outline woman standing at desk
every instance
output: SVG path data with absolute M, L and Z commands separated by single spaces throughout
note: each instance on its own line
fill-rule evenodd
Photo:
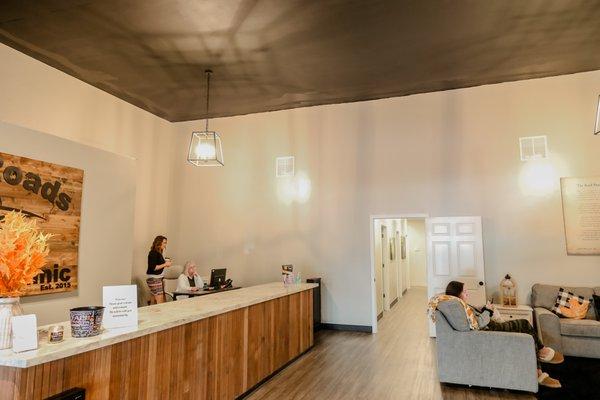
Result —
M 148 255 L 147 282 L 149 288 L 152 295 L 152 303 L 162 303 L 165 301 L 164 296 L 163 277 L 164 269 L 171 266 L 171 260 L 163 258 L 163 253 L 166 248 L 167 242 L 167 238 L 163 236 L 157 236 L 154 240 Z

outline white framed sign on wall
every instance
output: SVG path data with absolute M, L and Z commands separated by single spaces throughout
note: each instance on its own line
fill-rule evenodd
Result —
M 584 178 L 561 178 L 561 189 L 567 252 L 568 255 L 600 255 L 600 177 L 586 177 Z

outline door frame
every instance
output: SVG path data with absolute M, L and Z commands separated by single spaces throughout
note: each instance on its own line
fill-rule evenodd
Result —
M 397 214 L 374 214 L 370 215 L 369 223 L 370 239 L 370 246 L 369 250 L 370 256 L 370 272 L 371 278 L 370 282 L 371 290 L 371 312 L 372 316 L 371 321 L 372 333 L 377 333 L 378 329 L 377 318 L 377 297 L 375 282 L 375 253 L 374 255 L 375 239 L 374 224 L 376 219 L 425 219 L 431 216 L 427 213 L 399 213 Z

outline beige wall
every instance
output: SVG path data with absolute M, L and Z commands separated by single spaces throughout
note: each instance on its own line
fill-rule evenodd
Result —
M 588 284 L 600 282 L 600 258 L 566 256 L 558 177 L 600 175 L 599 138 L 591 135 L 600 83 L 600 72 L 586 73 L 374 101 L 307 108 L 219 119 L 210 124 L 224 136 L 225 168 L 194 168 L 184 163 L 189 131 L 202 123 L 177 123 L 174 195 L 180 206 L 171 216 L 169 230 L 175 234 L 176 251 L 179 257 L 196 259 L 204 270 L 215 265 L 228 265 L 234 278 L 245 285 L 279 278 L 279 265 L 293 262 L 305 276 L 316 275 L 324 278 L 323 318 L 327 323 L 371 324 L 370 264 L 369 245 L 369 215 L 428 213 L 432 216 L 482 215 L 487 280 L 492 291 L 505 273 L 511 272 L 519 284 L 521 297 L 525 298 L 533 282 Z M 295 154 L 297 171 L 311 181 L 311 195 L 303 202 L 277 195 L 281 182 L 274 175 L 274 157 Z M 519 160 L 518 136 L 547 134 L 551 153 L 548 161 L 524 163 Z M 536 188 L 534 184 L 547 181 L 549 185 Z M 541 173 L 541 179 L 527 179 Z
M 369 215 L 427 213 L 432 216 L 481 215 L 483 219 L 486 272 L 489 289 L 507 272 L 512 272 L 524 298 L 533 282 L 588 284 L 600 281 L 599 257 L 566 257 L 558 177 L 600 175 L 599 138 L 592 135 L 600 72 L 595 72 L 367 102 L 315 107 L 219 119 L 210 124 L 223 135 L 226 168 L 194 168 L 185 162 L 190 130 L 202 126 L 201 122 L 171 124 L 4 46 L 0 46 L 0 120 L 136 158 L 136 185 L 133 276 L 143 276 L 148 243 L 157 233 L 166 233 L 170 240 L 169 254 L 179 261 L 195 258 L 204 274 L 212 266 L 228 266 L 232 277 L 244 285 L 280 279 L 280 264 L 293 263 L 305 278 L 312 275 L 324 277 L 323 317 L 325 322 L 364 325 L 371 323 L 369 232 Z M 551 153 L 549 161 L 522 163 L 519 159 L 518 136 L 547 134 Z M 297 174 L 293 182 L 275 178 L 274 157 L 295 154 Z
M 154 235 L 167 232 L 169 181 L 171 164 L 172 134 L 172 125 L 161 119 L 31 58 L 0 44 L 0 120 L 128 157 L 135 157 L 135 220 L 133 240 L 133 277 L 142 276 L 145 272 L 147 251 Z M 106 262 L 124 263 L 121 267 L 126 271 L 132 268 L 131 263 L 120 260 L 111 260 L 108 253 Z M 92 266 L 80 265 L 82 273 Z
M 132 265 L 134 198 L 135 200 L 135 162 L 131 159 L 53 136 L 13 125 L 0 122 L 0 136 L 2 140 L 2 151 L 84 170 L 84 181 L 82 197 L 78 258 L 79 262 L 78 279 L 78 288 L 72 292 L 26 297 L 22 299 L 24 312 L 36 314 L 39 325 L 67 320 L 69 308 L 86 305 L 102 305 L 102 286 L 108 285 L 127 284 L 131 282 L 131 268 L 123 267 Z
M 427 286 L 426 255 L 425 224 L 424 220 L 408 220 L 407 223 L 408 228 L 407 249 L 409 256 L 410 268 L 409 266 L 410 276 L 410 283 L 411 287 L 416 286 Z

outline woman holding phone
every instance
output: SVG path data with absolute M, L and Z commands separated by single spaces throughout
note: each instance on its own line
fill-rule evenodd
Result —
M 164 268 L 167 268 L 171 266 L 171 260 L 164 258 L 163 254 L 167 244 L 167 238 L 163 236 L 157 236 L 153 242 L 148 257 L 147 278 L 146 280 L 152 296 L 151 303 L 156 304 L 165 302 L 163 280 Z

